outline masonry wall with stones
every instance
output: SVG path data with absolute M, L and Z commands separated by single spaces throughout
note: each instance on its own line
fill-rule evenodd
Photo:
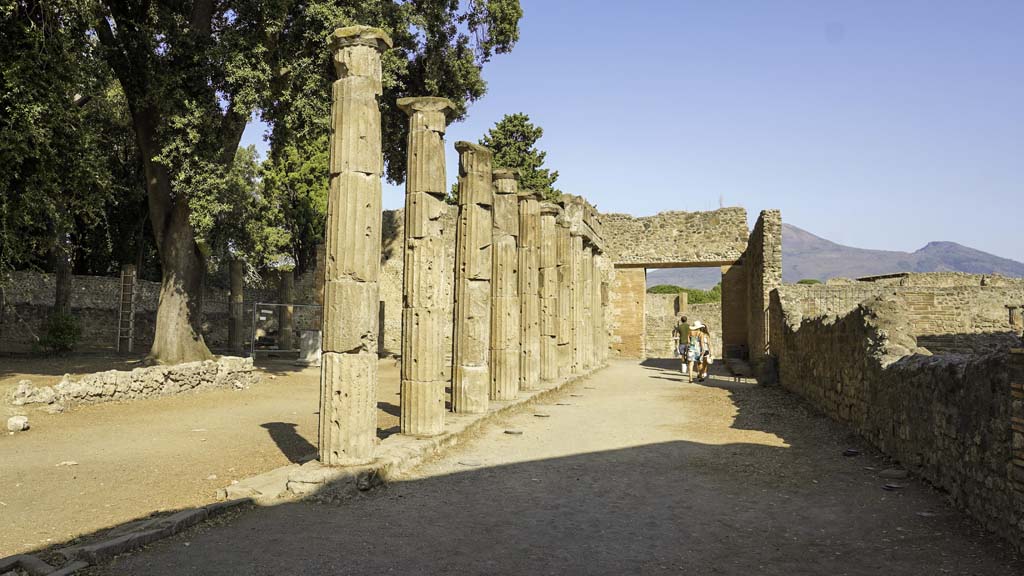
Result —
M 689 263 L 730 263 L 739 260 L 747 246 L 748 231 L 746 210 L 742 208 L 724 208 L 705 212 L 689 212 L 673 211 L 645 217 L 636 217 L 624 214 L 605 214 L 601 216 L 608 257 L 618 266 L 636 266 L 650 268 L 669 267 L 674 264 Z
M 609 345 L 613 355 L 623 358 L 632 358 L 639 359 L 645 357 L 644 337 L 645 329 L 646 284 L 646 270 L 642 268 L 620 268 L 611 270 L 611 279 L 608 302 Z
M 1009 350 L 997 348 L 984 354 L 932 354 L 920 347 L 906 306 L 898 297 L 876 297 L 858 304 L 844 315 L 823 315 L 812 318 L 789 316 L 781 324 L 778 338 L 772 345 L 779 353 L 779 377 L 782 386 L 800 395 L 825 414 L 844 423 L 913 472 L 949 493 L 954 502 L 995 532 L 1024 547 L 1024 483 L 1024 466 L 1014 466 L 1012 426 L 1019 427 L 1018 448 L 1024 447 L 1024 420 L 1011 422 L 1011 410 L 1021 408 L 1024 389 L 1012 391 L 1012 382 L 1024 382 L 1022 364 Z
M 0 285 L 0 352 L 23 352 L 31 350 L 36 338 L 42 335 L 53 304 L 55 281 L 53 274 L 27 271 L 14 271 Z M 74 275 L 72 281 L 71 309 L 83 330 L 78 349 L 91 351 L 116 349 L 120 284 L 120 278 Z M 228 290 L 207 287 L 204 297 L 203 335 L 212 350 L 226 349 L 228 334 Z M 135 351 L 146 351 L 152 343 L 160 283 L 137 280 L 135 291 Z M 252 302 L 279 302 L 279 278 L 271 272 L 262 282 L 262 288 L 246 288 L 243 317 L 246 342 L 252 328 Z M 315 271 L 310 271 L 295 279 L 294 298 L 296 304 L 313 303 Z M 311 309 L 295 308 L 294 330 L 313 329 L 318 314 Z M 277 332 L 276 313 L 257 321 L 258 334 Z
M 762 211 L 750 235 L 749 242 L 743 260 L 743 267 L 746 271 L 747 287 L 747 343 L 749 360 L 763 380 L 770 380 L 772 371 L 770 366 L 765 366 L 764 360 L 773 356 L 769 334 L 769 307 L 771 291 L 782 285 L 782 226 L 781 215 L 778 210 Z
M 644 337 L 645 356 L 651 358 L 670 358 L 675 357 L 672 332 L 679 319 L 680 315 L 685 314 L 687 309 L 686 294 L 652 294 L 646 294 L 645 308 Z

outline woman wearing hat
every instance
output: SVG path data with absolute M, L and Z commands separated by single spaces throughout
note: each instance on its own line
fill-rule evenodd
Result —
M 689 380 L 691 384 L 694 380 L 695 366 L 696 366 L 698 377 L 698 381 L 702 381 L 706 378 L 707 372 L 707 359 L 710 355 L 709 336 L 706 326 L 700 321 L 696 320 L 689 328 L 687 339 L 688 343 L 687 357 Z

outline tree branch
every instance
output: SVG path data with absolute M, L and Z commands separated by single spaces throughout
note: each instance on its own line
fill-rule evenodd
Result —
M 212 22 L 215 5 L 215 0 L 195 0 L 192 9 L 189 22 L 193 35 L 206 37 L 210 35 L 212 31 Z

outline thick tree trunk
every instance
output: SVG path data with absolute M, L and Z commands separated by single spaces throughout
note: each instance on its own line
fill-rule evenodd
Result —
M 209 359 L 212 355 L 206 345 L 201 333 L 201 318 L 200 295 L 202 285 L 204 262 L 196 244 L 188 217 L 188 207 L 176 203 L 164 227 L 163 237 L 159 243 L 163 275 L 157 314 L 155 335 L 149 357 L 152 361 L 164 364 L 172 364 Z

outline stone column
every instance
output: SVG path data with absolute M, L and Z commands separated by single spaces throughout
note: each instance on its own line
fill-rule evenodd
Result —
M 570 311 L 572 358 L 572 373 L 578 374 L 584 371 L 583 352 L 583 337 L 585 320 L 583 316 L 583 259 L 583 238 L 576 230 L 570 230 L 570 274 L 571 282 Z
M 453 346 L 452 409 L 458 413 L 485 413 L 488 408 L 490 383 L 489 356 L 491 315 L 492 235 L 493 220 L 492 215 L 493 198 L 491 161 L 493 156 L 489 149 L 469 142 L 459 141 L 455 146 L 460 155 L 458 196 L 459 214 L 457 226 L 455 276 L 455 318 Z
M 524 390 L 537 390 L 542 376 L 541 371 L 542 337 L 541 318 L 542 314 L 540 268 L 543 233 L 541 211 L 538 192 L 526 191 L 519 194 L 520 235 L 519 260 L 519 274 L 521 325 L 520 388 Z
M 559 333 L 559 290 L 558 241 L 556 221 L 558 210 L 556 205 L 545 203 L 540 207 L 540 312 L 541 316 L 540 325 L 540 375 L 544 381 L 556 381 L 559 377 L 558 337 Z
M 446 248 L 443 236 L 442 218 L 447 211 L 444 136 L 448 120 L 455 107 L 448 99 L 434 97 L 400 98 L 398 105 L 409 117 L 404 237 L 403 306 L 401 344 L 401 370 L 400 423 L 402 435 L 431 436 L 443 433 L 446 395 L 445 362 L 447 353 L 444 349 L 446 320 L 445 286 Z
M 278 343 L 278 348 L 282 350 L 292 350 L 294 347 L 294 308 L 291 306 L 280 306 L 278 316 L 278 332 L 279 336 Z M 283 270 L 279 272 L 279 299 L 282 304 L 289 304 L 293 303 L 294 295 L 294 275 L 293 270 Z
M 573 355 L 572 346 L 572 319 L 571 315 L 572 285 L 572 245 L 569 221 L 555 207 L 556 219 L 556 245 L 558 286 L 557 331 L 557 352 L 558 376 L 562 378 L 567 377 L 572 371 Z
M 490 349 L 491 359 L 490 400 L 514 400 L 518 393 L 520 378 L 520 307 L 518 261 L 519 220 L 517 175 L 512 170 L 498 169 L 492 172 L 494 196 L 493 201 L 492 256 L 492 311 Z
M 592 248 L 584 243 L 581 254 L 581 274 L 580 306 L 582 311 L 580 324 L 581 336 L 579 340 L 580 356 L 580 361 L 584 370 L 591 368 L 593 364 L 591 356 L 594 320 L 592 305 L 593 267 L 593 257 Z
M 327 465 L 357 465 L 372 462 L 377 428 L 377 387 L 378 285 L 381 251 L 381 177 L 383 169 L 381 138 L 381 118 L 378 99 L 382 92 L 381 75 L 381 53 L 392 46 L 390 38 L 381 30 L 360 26 L 337 29 L 330 38 L 334 65 L 339 79 L 333 84 L 332 125 L 326 234 L 327 256 L 325 272 L 324 320 L 319 437 L 320 460 Z
M 601 304 L 601 282 L 600 255 L 595 249 L 592 259 L 592 281 L 590 295 L 592 302 L 591 308 L 592 312 L 591 316 L 593 323 L 591 331 L 591 366 L 597 366 L 603 363 L 601 356 L 601 338 L 603 327 L 604 310 Z
M 244 299 L 243 291 L 244 263 L 240 260 L 234 259 L 229 262 L 229 278 L 230 282 L 229 301 L 229 335 L 228 341 L 230 354 L 243 355 L 244 321 L 243 307 Z

